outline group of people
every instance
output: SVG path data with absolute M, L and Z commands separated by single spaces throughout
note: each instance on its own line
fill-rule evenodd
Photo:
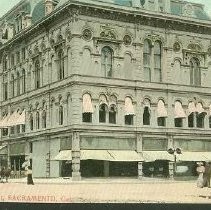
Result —
M 211 164 L 208 162 L 204 163 L 202 162 L 198 162 L 197 165 L 198 165 L 196 171 L 197 171 L 199 175 L 197 181 L 197 187 L 201 188 L 206 187 L 210 188 L 211 171 Z

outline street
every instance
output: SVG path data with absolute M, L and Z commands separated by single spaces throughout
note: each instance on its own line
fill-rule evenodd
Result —
M 190 182 L 162 181 L 151 181 L 127 180 L 117 181 L 113 180 L 93 181 L 88 181 L 74 182 L 66 180 L 62 183 L 52 183 L 35 180 L 35 185 L 26 185 L 25 179 L 18 183 L 13 180 L 9 180 L 9 183 L 1 183 L 0 198 L 0 202 L 22 202 L 45 203 L 95 203 L 99 202 L 114 203 L 176 203 L 211 203 L 211 188 L 206 188 L 200 189 L 196 187 L 196 183 L 192 181 Z

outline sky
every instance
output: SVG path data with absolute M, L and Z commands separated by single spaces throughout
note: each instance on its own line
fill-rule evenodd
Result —
M 0 0 L 0 18 L 3 15 L 16 4 L 21 1 L 19 0 Z M 211 16 L 211 7 L 210 0 L 186 0 L 188 1 L 197 3 L 201 3 L 205 5 L 205 9 L 207 13 Z

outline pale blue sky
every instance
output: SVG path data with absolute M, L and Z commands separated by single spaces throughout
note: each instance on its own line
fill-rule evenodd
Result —
M 11 8 L 16 4 L 21 1 L 19 0 L 0 0 L 0 17 L 4 14 Z M 205 5 L 206 7 L 205 6 L 207 13 L 209 13 L 211 17 L 211 7 L 210 0 L 187 0 L 191 2 L 201 3 Z

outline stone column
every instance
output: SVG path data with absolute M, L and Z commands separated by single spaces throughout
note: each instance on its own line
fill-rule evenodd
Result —
M 137 145 L 136 143 L 137 149 L 137 153 L 141 156 L 142 156 L 143 146 L 143 139 L 142 134 L 137 134 L 137 139 L 136 137 Z M 139 162 L 138 163 L 138 179 L 142 179 L 143 177 L 143 162 L 141 161 Z
M 134 78 L 137 80 L 144 80 L 144 76 L 143 71 L 144 73 L 143 64 L 143 44 L 139 43 L 135 43 L 134 46 L 135 44 L 135 54 L 136 62 L 134 66 L 135 74 L 134 73 Z
M 73 181 L 77 181 L 81 180 L 80 165 L 80 137 L 79 132 L 73 132 L 72 141 L 72 179 Z
M 104 161 L 104 177 L 109 177 L 109 161 Z

